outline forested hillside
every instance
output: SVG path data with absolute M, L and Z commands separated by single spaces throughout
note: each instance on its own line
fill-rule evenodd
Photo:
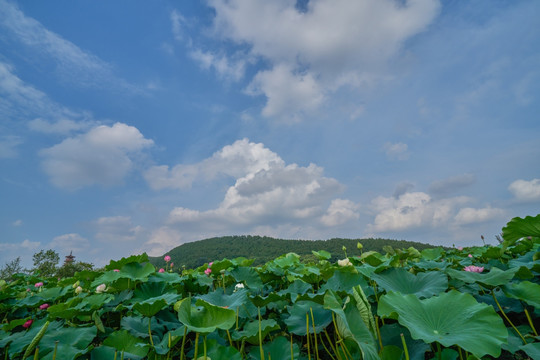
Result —
M 413 246 L 418 250 L 433 247 L 432 245 L 401 240 L 377 239 L 345 239 L 337 238 L 326 240 L 291 240 L 279 239 L 263 236 L 253 236 L 244 235 L 240 236 L 230 236 L 211 238 L 194 242 L 182 244 L 167 253 L 175 264 L 175 267 L 184 265 L 188 268 L 194 268 L 209 262 L 226 258 L 230 259 L 241 257 L 255 259 L 254 264 L 262 264 L 286 253 L 293 252 L 301 256 L 303 260 L 313 257 L 312 250 L 318 251 L 323 250 L 330 252 L 332 256 L 331 261 L 344 258 L 343 246 L 345 246 L 348 256 L 360 255 L 361 250 L 357 248 L 358 242 L 362 244 L 364 252 L 373 250 L 384 253 L 383 247 L 390 246 L 395 249 L 401 249 Z M 165 266 L 163 256 L 150 258 L 151 263 L 159 267 Z

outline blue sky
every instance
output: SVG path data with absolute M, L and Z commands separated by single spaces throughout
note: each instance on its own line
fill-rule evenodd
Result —
M 266 0 L 20 2 L 0 0 L 0 264 L 21 256 L 24 264 L 30 267 L 32 253 L 53 247 L 62 257 L 72 250 L 77 259 L 103 266 L 109 259 L 144 252 L 157 256 L 182 243 L 220 235 L 255 234 L 286 238 L 312 239 L 378 237 L 460 246 L 481 245 L 481 234 L 492 244 L 506 222 L 516 216 L 536 215 L 540 209 L 540 27 L 539 1 L 333 0 Z

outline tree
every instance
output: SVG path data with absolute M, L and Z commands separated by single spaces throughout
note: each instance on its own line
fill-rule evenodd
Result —
M 1 269 L 0 270 L 0 279 L 7 280 L 11 280 L 12 276 L 15 274 L 23 272 L 23 269 L 20 263 L 21 259 L 18 256 L 17 258 L 5 264 L 5 266 Z
M 79 262 L 66 262 L 62 267 L 58 268 L 57 272 L 56 273 L 56 277 L 60 278 L 73 277 L 77 271 L 78 272 L 85 270 L 93 270 L 93 264 L 91 263 L 82 262 L 78 261 Z
M 55 250 L 50 249 L 46 251 L 43 250 L 33 255 L 33 260 L 34 268 L 31 270 L 34 272 L 38 272 L 40 276 L 45 277 L 50 277 L 54 276 L 57 271 L 57 265 L 59 261 L 59 255 Z

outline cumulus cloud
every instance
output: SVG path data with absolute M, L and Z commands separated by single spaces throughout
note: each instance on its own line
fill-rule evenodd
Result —
M 76 233 L 68 233 L 56 237 L 50 242 L 49 247 L 55 249 L 61 254 L 68 254 L 73 251 L 73 253 L 78 254 L 88 251 L 90 247 L 90 243 L 87 239 Z
M 496 219 L 503 218 L 505 215 L 505 211 L 502 209 L 489 207 L 478 209 L 468 207 L 460 209 L 455 218 L 455 222 L 459 225 L 464 225 L 476 223 L 485 222 Z
M 287 164 L 276 154 L 262 144 L 252 143 L 246 138 L 224 147 L 209 158 L 190 166 L 178 165 L 169 170 L 165 167 L 157 167 L 150 169 L 146 177 L 152 187 L 157 188 L 186 186 L 195 179 L 209 181 L 221 175 L 229 176 L 235 178 L 235 183 L 227 189 L 223 199 L 216 208 L 204 211 L 182 207 L 176 207 L 170 212 L 167 224 L 171 226 L 178 225 L 184 231 L 203 228 L 205 232 L 240 229 L 244 231 L 260 226 L 270 226 L 324 220 L 329 225 L 346 221 L 355 216 L 355 204 L 343 200 L 332 203 L 327 213 L 325 211 L 333 197 L 344 188 L 336 179 L 324 177 L 322 168 L 313 164 L 302 166 L 295 164 Z M 151 178 L 151 174 L 155 175 L 161 173 L 162 178 Z M 326 214 L 323 220 L 319 219 Z
M 509 185 L 508 190 L 519 200 L 525 202 L 540 201 L 540 179 L 533 179 L 529 181 L 520 179 L 513 182 Z
M 164 226 L 157 229 L 152 232 L 148 241 L 143 244 L 141 251 L 146 252 L 150 256 L 160 256 L 164 254 L 168 251 L 180 245 L 181 245 L 181 236 L 179 232 L 167 226 Z
M 368 225 L 368 230 L 375 232 L 399 231 L 423 227 L 430 227 L 448 224 L 452 218 L 458 206 L 469 201 L 467 197 L 459 197 L 437 200 L 432 199 L 431 196 L 423 192 L 408 192 L 396 197 L 386 197 L 380 196 L 372 200 L 371 207 L 376 214 L 373 223 Z
M 410 155 L 408 151 L 408 145 L 404 143 L 398 142 L 400 143 L 389 143 L 389 142 L 384 145 L 384 149 L 388 159 L 393 160 L 403 161 L 408 159 Z
M 299 111 L 309 111 L 321 104 L 327 94 L 345 85 L 361 86 L 366 78 L 373 77 L 387 60 L 399 52 L 404 41 L 425 29 L 439 13 L 440 3 L 435 0 L 406 1 L 402 5 L 390 0 L 372 1 L 316 0 L 308 2 L 305 9 L 299 9 L 294 1 L 234 0 L 213 0 L 208 3 L 215 9 L 214 32 L 241 45 L 247 45 L 251 55 L 271 64 L 271 70 L 261 70 L 254 78 L 249 88 L 252 95 L 266 95 L 267 103 L 263 110 L 263 115 L 276 116 Z M 300 103 L 285 100 L 281 93 L 290 94 Z
M 127 216 L 113 216 L 111 217 L 101 217 L 94 222 L 97 231 L 95 237 L 99 240 L 103 242 L 115 243 L 116 242 L 134 242 L 137 238 L 144 230 L 141 226 L 135 226 L 132 221 L 131 217 Z
M 440 196 L 444 196 L 453 193 L 466 187 L 472 184 L 476 181 L 475 175 L 471 174 L 463 174 L 456 176 L 450 177 L 446 179 L 434 181 L 429 185 L 428 190 L 431 194 Z
M 324 225 L 329 226 L 338 226 L 350 221 L 359 219 L 360 216 L 358 212 L 359 205 L 349 200 L 345 199 L 334 199 L 331 203 L 326 212 L 326 214 L 321 217 L 321 221 Z
M 61 188 L 76 189 L 97 184 L 109 186 L 120 183 L 133 168 L 135 155 L 140 151 L 152 145 L 154 141 L 144 138 L 137 128 L 120 123 L 116 123 L 112 126 L 103 125 L 92 128 L 86 133 L 73 137 L 68 138 L 58 144 L 40 151 L 43 168 L 54 185 Z
M 195 49 L 189 53 L 191 58 L 198 62 L 200 67 L 205 70 L 214 69 L 220 78 L 233 81 L 239 81 L 243 76 L 245 71 L 246 61 L 242 59 L 239 59 L 235 61 L 230 59 L 224 54 L 218 54 L 208 51 L 204 51 L 200 49 Z

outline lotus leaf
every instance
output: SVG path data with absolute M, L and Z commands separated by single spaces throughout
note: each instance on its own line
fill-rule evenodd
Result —
M 126 330 L 119 330 L 111 334 L 104 340 L 103 344 L 114 348 L 118 350 L 119 352 L 123 351 L 129 353 L 134 354 L 141 357 L 145 357 L 149 351 L 149 347 L 147 343 L 136 337 L 132 335 Z
M 540 359 L 540 342 L 535 342 L 537 343 L 531 343 L 521 346 L 521 350 L 525 351 L 526 354 L 532 359 Z
M 147 263 L 149 259 L 146 253 L 144 253 L 140 255 L 135 255 L 125 258 L 123 258 L 117 261 L 111 260 L 109 264 L 104 268 L 107 270 L 121 269 L 123 266 L 129 263 Z
M 332 321 L 332 313 L 326 309 L 321 305 L 311 301 L 299 301 L 287 309 L 291 316 L 284 320 L 284 321 L 289 331 L 294 334 L 304 336 L 306 335 L 306 314 L 309 319 L 309 332 L 313 334 L 313 325 L 311 315 L 312 310 L 315 324 L 315 331 L 318 333 L 324 330 Z
M 451 269 L 447 269 L 446 271 L 451 277 L 462 281 L 466 283 L 478 283 L 486 287 L 490 288 L 506 284 L 513 278 L 515 274 L 519 269 L 515 268 L 504 271 L 497 268 L 493 268 L 487 273 L 480 273 Z
M 227 309 L 213 305 L 203 300 L 198 299 L 195 304 L 195 308 L 191 304 L 191 298 L 186 298 L 176 303 L 174 307 L 178 314 L 178 318 L 180 322 L 187 326 L 189 330 L 205 334 L 210 333 L 218 329 L 226 330 L 231 328 L 235 324 L 236 318 L 236 314 L 234 310 Z
M 502 289 L 506 296 L 507 296 L 521 300 L 532 306 L 533 306 L 537 309 L 540 309 L 540 285 L 538 284 L 527 281 L 524 281 L 519 283 L 514 283 L 507 285 L 503 286 Z
M 53 355 L 56 341 L 58 341 L 57 349 L 56 360 L 69 360 L 74 359 L 79 355 L 84 354 L 89 350 L 89 346 L 97 334 L 97 329 L 94 325 L 89 327 L 68 328 L 64 327 L 51 332 L 47 331 L 39 344 L 40 350 L 40 354 L 48 353 L 43 359 L 53 359 Z
M 248 291 L 241 289 L 237 291 L 230 295 L 224 295 L 223 289 L 219 288 L 216 291 L 203 295 L 198 296 L 197 298 L 201 299 L 211 304 L 221 307 L 226 307 L 229 309 L 235 310 L 248 302 L 248 296 L 247 298 Z
M 250 343 L 254 345 L 259 343 L 259 321 L 250 321 L 244 325 L 242 331 L 236 331 L 232 334 L 232 338 L 235 340 L 245 339 L 248 343 Z M 276 321 L 272 319 L 265 319 L 260 322 L 261 332 L 261 336 L 263 341 L 269 333 L 273 331 L 280 330 L 280 327 Z M 305 319 L 304 321 L 304 328 L 305 326 Z
M 149 337 L 148 328 L 148 319 L 141 316 L 127 316 L 122 318 L 121 323 L 121 328 L 127 330 L 134 336 L 145 339 Z M 157 329 L 163 330 L 163 327 L 159 326 L 156 318 L 151 318 L 151 326 L 153 334 Z
M 540 237 L 540 215 L 539 213 L 536 217 L 529 216 L 522 218 L 516 217 L 511 220 L 502 230 L 503 239 L 511 245 L 512 245 L 518 240 L 524 237 L 532 236 L 533 237 Z
M 292 359 L 290 358 L 299 359 L 299 348 L 297 344 L 293 344 L 291 356 L 291 345 L 288 339 L 284 337 L 276 337 L 273 341 L 269 343 L 263 344 L 263 351 L 265 355 L 265 360 L 272 359 Z M 261 359 L 260 353 L 260 349 L 257 347 L 253 347 L 249 355 L 254 359 L 259 360 Z
M 430 346 L 421 340 L 415 340 L 411 338 L 409 331 L 398 323 L 393 323 L 391 324 L 387 324 L 380 327 L 381 338 L 385 349 L 387 345 L 393 345 L 401 349 L 403 348 L 402 342 L 400 334 L 403 334 L 407 345 L 410 360 L 425 360 L 425 353 L 431 349 Z
M 501 352 L 501 345 L 506 342 L 508 332 L 502 320 L 491 306 L 479 303 L 469 294 L 461 293 L 454 290 L 425 300 L 419 300 L 415 295 L 404 295 L 394 292 L 390 292 L 382 297 L 379 302 L 378 314 L 383 317 L 397 318 L 398 322 L 409 329 L 414 339 L 421 339 L 427 343 L 438 342 L 447 347 L 457 345 L 467 351 L 472 353 L 479 358 L 487 354 L 498 358 Z
M 297 298 L 298 295 L 302 295 L 306 293 L 307 291 L 312 290 L 312 286 L 309 284 L 301 280 L 297 279 L 286 289 L 278 292 L 279 295 L 283 295 L 290 294 L 293 301 Z
M 256 270 L 250 267 L 238 267 L 230 272 L 237 282 L 245 283 L 246 286 L 252 289 L 260 289 L 263 285 L 260 277 Z
M 330 252 L 324 250 L 316 251 L 312 250 L 312 254 L 316 256 L 319 260 L 329 260 L 331 257 L 331 253 L 328 253 Z
M 377 282 L 380 287 L 384 288 L 387 292 L 392 291 L 399 292 L 403 294 L 414 294 L 421 298 L 427 298 L 445 291 L 448 287 L 448 280 L 446 274 L 439 272 L 425 272 L 415 275 L 401 268 L 391 268 L 379 274 L 375 274 L 371 277 Z
M 344 291 L 352 294 L 352 288 L 357 285 L 360 285 L 367 288 L 367 284 L 363 276 L 359 273 L 355 273 L 341 269 L 335 271 L 333 276 L 320 288 L 319 292 L 322 293 L 326 292 L 327 290 L 338 291 Z

